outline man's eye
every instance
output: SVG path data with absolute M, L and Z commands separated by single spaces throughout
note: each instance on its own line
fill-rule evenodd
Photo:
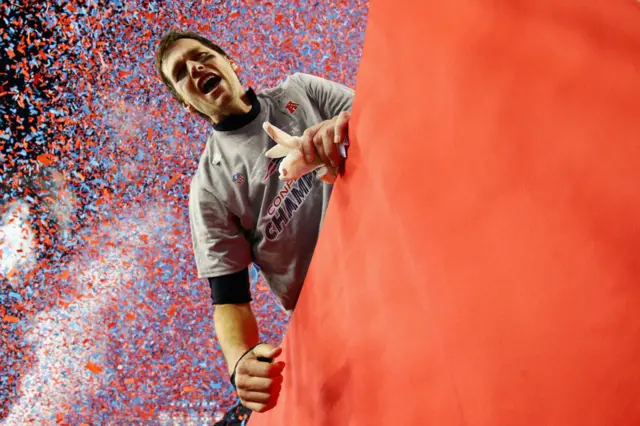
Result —
M 211 55 L 207 53 L 203 53 L 199 55 L 199 59 L 202 61 L 207 60 L 211 57 Z

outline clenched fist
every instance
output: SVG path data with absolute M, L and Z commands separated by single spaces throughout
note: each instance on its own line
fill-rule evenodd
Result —
M 255 347 L 240 359 L 235 368 L 235 384 L 237 392 L 242 404 L 253 411 L 261 413 L 272 409 L 277 403 L 283 380 L 282 373 L 285 366 L 284 362 L 273 362 L 282 352 L 282 348 L 276 348 L 266 343 L 261 343 Z M 258 360 L 257 358 L 268 359 L 272 362 Z

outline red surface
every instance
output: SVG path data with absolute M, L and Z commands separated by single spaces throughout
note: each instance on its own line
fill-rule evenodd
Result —
M 338 182 L 309 276 L 285 340 L 286 377 L 279 405 L 270 413 L 253 415 L 249 426 L 362 425 L 585 426 L 640 425 L 640 4 L 636 1 L 418 1 L 372 0 L 351 128 L 352 145 L 346 176 Z

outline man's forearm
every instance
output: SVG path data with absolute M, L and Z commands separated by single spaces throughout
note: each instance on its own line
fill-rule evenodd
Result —
M 229 374 L 231 374 L 235 365 L 238 360 L 246 351 L 259 342 L 259 334 L 256 320 L 249 304 L 224 304 L 215 306 L 214 315 L 214 320 L 216 332 L 222 351 L 228 366 Z

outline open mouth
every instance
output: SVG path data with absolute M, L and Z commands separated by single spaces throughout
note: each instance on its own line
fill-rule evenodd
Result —
M 213 74 L 203 78 L 199 85 L 199 88 L 202 93 L 206 95 L 210 93 L 216 89 L 221 81 L 220 77 Z

